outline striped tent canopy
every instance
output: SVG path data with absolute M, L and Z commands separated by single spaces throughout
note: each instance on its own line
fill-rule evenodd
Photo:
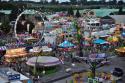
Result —
M 7 50 L 6 46 L 0 46 L 0 59 L 6 54 L 6 50 Z
M 5 46 L 0 46 L 0 51 L 5 50 L 7 50 L 7 47 Z
M 72 43 L 66 40 L 65 41 L 57 46 L 64 48 L 74 47 L 75 45 Z

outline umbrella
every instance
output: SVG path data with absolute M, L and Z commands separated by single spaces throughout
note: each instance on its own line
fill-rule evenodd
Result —
M 101 39 L 97 39 L 92 42 L 95 44 L 105 44 L 109 42 L 106 41 Z
M 107 41 L 112 42 L 118 42 L 119 40 L 117 37 L 113 36 L 114 37 L 109 37 L 108 36 Z
M 70 42 L 66 40 L 64 42 L 58 45 L 58 46 L 63 48 L 74 47 L 75 45 Z
M 123 38 L 124 36 L 125 38 L 125 32 L 124 32 L 121 34 Z

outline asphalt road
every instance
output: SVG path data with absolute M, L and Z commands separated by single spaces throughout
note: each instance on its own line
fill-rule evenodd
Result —
M 110 65 L 106 65 L 97 69 L 96 72 L 111 72 L 111 70 L 112 70 L 116 67 L 123 69 L 124 73 L 124 75 L 121 81 L 117 82 L 120 83 L 125 83 L 125 64 L 124 66 L 125 62 L 125 57 L 116 57 L 118 56 L 114 57 L 110 60 Z M 69 77 L 58 81 L 52 82 L 55 83 L 70 83 L 73 78 L 71 76 Z M 83 67 L 87 70 L 89 70 L 89 66 L 85 63 L 83 63 Z

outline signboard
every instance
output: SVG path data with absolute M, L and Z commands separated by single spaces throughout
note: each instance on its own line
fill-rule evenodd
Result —
M 15 74 L 13 75 L 8 75 L 8 79 L 9 81 L 14 80 L 20 80 L 20 74 Z
M 99 81 L 97 79 L 89 78 L 88 79 L 88 83 L 99 83 Z

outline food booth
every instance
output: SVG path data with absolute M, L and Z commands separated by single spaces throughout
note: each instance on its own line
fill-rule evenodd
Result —
M 121 57 L 125 56 L 125 47 L 121 47 L 117 49 L 115 49 L 115 50 L 118 55 L 119 56 L 123 56 Z

